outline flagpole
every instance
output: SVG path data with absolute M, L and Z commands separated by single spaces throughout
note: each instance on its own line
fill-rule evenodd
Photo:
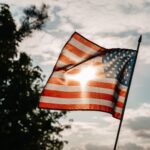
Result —
M 126 99 L 125 100 L 123 109 L 122 114 L 119 125 L 116 138 L 114 146 L 114 149 L 112 150 L 116 150 L 118 141 L 121 128 L 123 120 L 125 109 L 128 97 L 130 88 L 133 75 L 135 66 L 137 59 L 137 58 L 139 51 L 140 44 L 142 40 L 142 35 L 140 35 L 138 42 L 137 49 L 136 58 L 133 68 L 131 75 L 130 81 L 129 82 L 129 86 L 127 92 Z

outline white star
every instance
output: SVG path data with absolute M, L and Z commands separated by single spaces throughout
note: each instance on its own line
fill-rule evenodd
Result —
M 105 58 L 108 60 L 111 58 L 107 57 Z

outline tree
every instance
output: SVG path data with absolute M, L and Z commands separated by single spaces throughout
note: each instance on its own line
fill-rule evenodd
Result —
M 66 115 L 66 111 L 52 111 L 39 109 L 37 108 L 39 96 L 41 91 L 41 83 L 43 80 L 42 71 L 39 66 L 33 67 L 31 58 L 25 53 L 18 51 L 18 46 L 21 41 L 26 37 L 30 35 L 35 30 L 40 30 L 48 18 L 47 11 L 47 6 L 43 5 L 39 10 L 34 5 L 24 10 L 25 15 L 24 19 L 21 23 L 21 27 L 17 29 L 13 18 L 9 9 L 9 6 L 5 4 L 0 4 L 0 150 L 15 150 L 19 149 L 24 150 L 61 150 L 66 142 L 61 137 L 61 132 L 70 127 L 67 125 L 62 125 L 58 120 Z

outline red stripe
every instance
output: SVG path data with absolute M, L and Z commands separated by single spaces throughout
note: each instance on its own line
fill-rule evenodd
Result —
M 86 86 L 97 87 L 102 88 L 111 89 L 115 90 L 118 95 L 124 97 L 126 97 L 126 92 L 123 88 L 123 90 L 118 88 L 117 84 L 107 83 L 95 81 L 89 81 Z M 78 81 L 70 80 L 66 80 L 62 78 L 51 77 L 48 82 L 49 83 L 60 85 L 69 86 L 80 86 L 80 82 Z
M 80 73 L 81 70 L 78 68 L 73 68 L 75 69 L 71 69 L 66 72 L 66 75 L 71 75 L 69 74 L 74 75 L 78 75 L 76 74 Z
M 118 93 L 118 95 L 125 97 L 126 95 L 126 91 L 124 90 L 122 90 L 118 88 L 117 90 L 116 88 L 116 92 Z
M 57 84 L 57 85 L 61 85 L 70 86 L 68 85 L 73 86 L 80 86 L 80 82 L 79 81 L 69 80 L 65 81 L 67 80 L 63 78 L 51 77 L 48 81 L 48 83 Z
M 117 101 L 116 106 L 121 107 L 119 108 L 123 108 L 124 105 L 125 104 L 119 101 Z
M 61 61 L 67 64 L 76 64 L 76 62 L 70 58 L 62 54 L 60 57 L 58 62 Z
M 52 90 L 47 90 L 45 89 L 42 94 L 42 96 L 54 97 L 61 98 L 92 98 L 99 99 L 103 99 L 111 101 L 115 100 L 114 99 L 113 95 L 101 93 L 87 92 L 67 92 Z
M 100 100 L 105 100 L 115 102 L 116 100 L 117 102 L 116 105 L 118 107 L 123 108 L 123 105 L 125 105 L 121 102 L 117 101 L 118 100 L 116 99 L 115 99 L 113 95 L 103 93 L 87 92 L 65 92 L 53 90 L 48 90 L 44 89 L 41 95 L 42 96 L 53 97 L 62 98 L 66 98 L 71 100 L 73 98 L 94 98 Z
M 91 57 L 91 55 L 90 55 L 87 53 L 86 53 L 83 51 L 77 48 L 69 43 L 65 46 L 65 48 L 76 55 L 85 59 L 86 58 Z
M 121 114 L 117 112 L 114 112 L 113 115 L 114 118 L 121 119 Z
M 112 107 L 105 106 L 101 105 L 91 104 L 58 104 L 48 103 L 40 102 L 39 105 L 40 108 L 54 109 L 57 110 L 88 110 L 101 111 L 109 113 L 113 115 L 113 117 L 118 118 L 116 119 L 120 119 L 120 115 L 121 117 L 120 113 L 114 112 L 113 111 Z
M 101 105 L 91 104 L 58 104 L 48 103 L 40 102 L 39 105 L 39 107 L 44 108 L 60 109 L 72 110 L 76 110 L 80 109 L 81 111 L 81 109 L 86 110 L 90 110 L 88 109 L 93 110 L 99 110 L 107 112 L 112 112 L 112 107 L 105 106 Z
M 73 38 L 85 45 L 93 49 L 94 50 L 99 51 L 100 50 L 104 50 L 104 48 L 103 48 L 99 46 L 98 46 L 92 42 L 86 39 L 78 34 L 74 34 Z

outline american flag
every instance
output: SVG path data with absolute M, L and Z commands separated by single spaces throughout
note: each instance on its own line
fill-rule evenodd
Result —
M 94 110 L 106 112 L 111 113 L 114 118 L 120 119 L 123 109 L 124 104 L 131 75 L 136 57 L 136 51 L 128 49 L 117 49 L 119 48 L 111 49 L 106 49 L 90 41 L 76 32 L 75 32 L 68 41 L 62 50 L 57 62 L 51 75 L 42 93 L 40 98 L 39 107 L 44 108 L 64 110 Z

